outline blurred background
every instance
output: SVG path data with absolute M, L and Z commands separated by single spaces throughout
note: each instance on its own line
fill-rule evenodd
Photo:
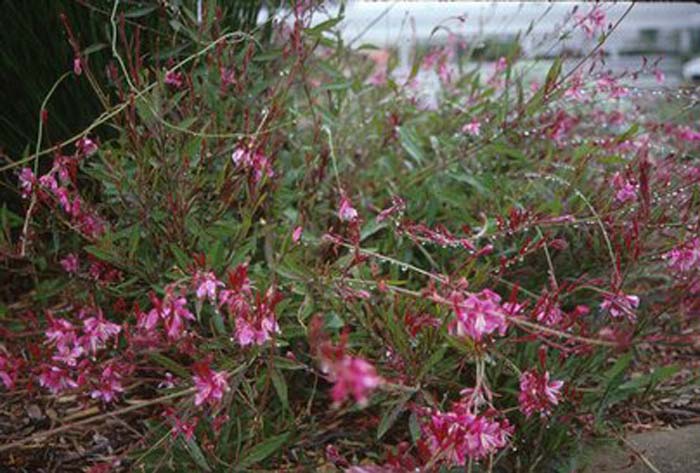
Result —
M 436 46 L 450 41 L 450 33 L 468 47 L 476 47 L 476 57 L 487 63 L 498 59 L 513 47 L 517 47 L 523 60 L 542 60 L 542 70 L 548 70 L 547 60 L 565 54 L 568 58 L 577 59 L 594 47 L 597 39 L 588 37 L 581 28 L 571 29 L 573 15 L 586 13 L 596 6 L 595 2 L 448 2 L 425 1 L 371 2 L 355 1 L 347 5 L 342 26 L 344 39 L 356 46 L 370 43 L 398 57 L 398 70 L 408 67 L 415 49 Z M 614 72 L 638 67 L 643 55 L 652 61 L 663 55 L 660 65 L 667 78 L 667 86 L 680 85 L 683 81 L 700 80 L 700 67 L 682 69 L 700 54 L 700 4 L 688 2 L 638 2 L 633 5 L 629 2 L 599 2 L 599 7 L 605 13 L 607 26 L 622 20 L 605 42 L 606 65 Z M 637 85 L 644 86 L 653 83 L 652 77 L 639 77 Z
M 44 144 L 61 142 L 81 131 L 106 109 L 84 74 L 79 77 L 71 73 L 77 50 L 89 64 L 93 80 L 110 88 L 106 71 L 112 63 L 110 18 L 115 0 L 0 0 L 0 177 L 0 198 L 16 210 L 21 206 L 14 187 L 17 171 L 10 165 L 34 148 L 42 101 L 61 75 L 68 73 L 47 104 L 49 125 L 44 131 Z M 340 23 L 342 39 L 360 53 L 370 56 L 379 67 L 389 67 L 395 80 L 408 75 L 416 56 L 451 41 L 459 43 L 452 61 L 455 67 L 479 67 L 489 74 L 499 58 L 517 50 L 518 67 L 534 81 L 542 80 L 555 57 L 565 56 L 564 68 L 569 67 L 595 46 L 597 39 L 588 37 L 580 28 L 571 29 L 573 15 L 588 13 L 596 2 L 419 2 L 318 1 L 321 10 L 315 17 L 316 24 L 334 17 L 343 9 L 344 20 Z M 295 0 L 121 0 L 118 5 L 119 47 L 132 48 L 138 41 L 145 65 L 157 69 L 192 52 L 202 38 L 201 16 L 218 15 L 224 31 L 271 29 L 271 19 L 286 15 Z M 629 12 L 630 2 L 600 2 L 599 7 L 605 13 L 607 26 L 624 19 L 604 43 L 605 65 L 613 73 L 638 69 L 644 56 L 651 62 L 662 57 L 659 68 L 665 75 L 664 88 L 693 86 L 700 81 L 700 4 L 683 2 L 635 3 Z M 420 70 L 417 78 L 424 93 L 434 95 L 441 85 L 434 68 Z M 653 74 L 626 77 L 638 88 L 660 88 Z M 109 137 L 111 129 L 97 129 L 98 136 Z M 103 99 L 114 104 L 115 99 L 107 93 Z M 71 34 L 77 44 L 71 46 Z

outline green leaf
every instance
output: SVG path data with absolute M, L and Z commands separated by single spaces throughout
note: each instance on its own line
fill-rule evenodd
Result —
M 170 371 L 174 374 L 182 378 L 189 378 L 190 374 L 188 370 L 183 366 L 164 355 L 154 352 L 149 353 L 150 358 L 157 363 Z
M 318 36 L 322 33 L 331 29 L 343 20 L 343 16 L 340 16 L 324 21 L 317 25 L 311 28 L 306 29 L 305 33 L 312 36 Z
M 244 468 L 254 465 L 264 460 L 280 449 L 287 441 L 290 436 L 289 432 L 283 434 L 271 437 L 258 444 L 248 451 L 244 458 L 239 462 L 237 466 Z
M 289 410 L 288 395 L 288 388 L 285 379 L 276 369 L 272 368 L 269 372 L 272 382 L 283 406 L 285 410 Z
M 377 431 L 377 440 L 380 440 L 394 424 L 400 415 L 405 409 L 406 403 L 410 400 L 414 393 L 410 392 L 404 394 L 399 400 L 393 408 L 385 412 L 379 423 Z
M 96 257 L 106 262 L 115 262 L 117 259 L 114 254 L 108 251 L 93 245 L 88 245 L 84 247 L 84 250 Z
M 413 131 L 405 127 L 398 126 L 397 130 L 399 134 L 400 142 L 405 151 L 419 164 L 422 164 L 425 159 L 424 155 L 418 143 L 418 139 Z
M 421 430 L 417 416 L 414 412 L 409 417 L 409 429 L 413 442 L 416 443 L 420 438 L 420 434 Z
M 179 247 L 174 244 L 169 244 L 169 248 L 171 252 L 175 258 L 178 265 L 181 269 L 186 269 L 190 263 L 190 259 L 185 252 L 180 249 Z
M 193 438 L 185 441 L 185 445 L 187 446 L 187 450 L 194 462 L 201 468 L 205 471 L 210 472 L 212 471 L 211 467 L 209 466 L 203 453 L 199 446 Z

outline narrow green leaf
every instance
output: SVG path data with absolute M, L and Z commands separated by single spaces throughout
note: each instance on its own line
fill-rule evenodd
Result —
M 272 368 L 269 372 L 272 382 L 283 406 L 285 410 L 289 410 L 288 395 L 288 388 L 285 379 L 276 369 Z
M 251 449 L 250 449 L 237 466 L 244 468 L 254 465 L 264 460 L 279 450 L 287 441 L 290 436 L 289 432 L 283 434 L 271 437 L 258 444 Z
M 419 164 L 422 164 L 425 159 L 423 152 L 418 143 L 418 139 L 413 131 L 405 127 L 399 126 L 397 130 L 399 134 L 400 142 L 405 151 Z

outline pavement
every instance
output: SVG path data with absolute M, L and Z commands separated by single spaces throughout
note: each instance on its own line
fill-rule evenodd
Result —
M 592 465 L 586 469 L 586 473 L 700 473 L 700 425 L 692 425 L 672 430 L 656 431 L 629 435 L 626 440 L 629 447 L 623 445 L 602 448 L 592 456 Z

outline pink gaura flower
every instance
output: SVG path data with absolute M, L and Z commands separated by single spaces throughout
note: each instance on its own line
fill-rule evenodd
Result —
M 165 75 L 164 83 L 168 85 L 177 89 L 181 88 L 183 86 L 184 82 L 182 73 L 173 71 L 167 71 Z
M 406 207 L 406 203 L 405 200 L 395 195 L 392 199 L 392 205 L 379 213 L 376 218 L 377 222 L 381 222 L 385 220 L 391 216 L 396 214 L 400 214 L 404 212 Z
M 52 356 L 52 360 L 61 362 L 70 367 L 78 366 L 78 358 L 82 356 L 85 352 L 84 348 L 79 343 L 77 339 L 74 339 L 70 344 L 66 343 L 57 345 L 56 350 L 56 354 Z
M 82 62 L 80 56 L 76 56 L 73 60 L 73 71 L 76 76 L 80 76 L 82 73 Z
M 441 61 L 438 67 L 438 75 L 440 80 L 443 84 L 447 85 L 451 84 L 452 80 L 452 71 L 447 61 Z
M 429 420 L 422 425 L 422 436 L 419 447 L 430 458 L 440 458 L 443 463 L 453 466 L 463 466 L 469 459 L 478 460 L 485 458 L 506 447 L 514 430 L 507 419 L 497 420 L 486 416 L 473 413 L 465 403 L 458 402 L 453 404 L 452 410 L 445 412 L 439 411 L 429 412 Z
M 6 389 L 10 390 L 14 389 L 20 364 L 20 360 L 17 360 L 7 354 L 7 356 L 0 351 L 0 379 L 3 383 Z
M 73 253 L 71 253 L 64 257 L 60 262 L 61 267 L 69 274 L 74 274 L 78 272 L 79 266 L 79 260 L 77 256 Z
M 539 375 L 536 371 L 526 371 L 521 374 L 520 379 L 520 393 L 518 398 L 521 411 L 528 417 L 537 412 L 542 416 L 550 415 L 552 406 L 557 406 L 561 398 L 561 389 L 564 383 L 560 380 L 550 380 L 549 371 Z
M 175 295 L 171 293 L 166 296 L 160 315 L 164 322 L 166 333 L 169 339 L 174 340 L 180 339 L 184 334 L 186 329 L 185 320 L 195 321 L 195 317 L 187 308 L 187 301 L 185 297 Z
M 616 192 L 615 195 L 616 201 L 620 203 L 624 203 L 629 201 L 633 202 L 637 200 L 637 186 L 617 172 L 612 179 L 612 185 Z
M 246 303 L 239 307 L 245 310 L 235 314 L 236 338 L 239 344 L 244 347 L 253 344 L 262 345 L 272 338 L 272 334 L 279 333 L 280 331 L 274 310 L 276 305 L 281 299 L 281 295 L 274 287 L 270 287 L 263 298 L 258 294 L 256 298 L 256 305 L 252 308 Z
M 659 68 L 655 68 L 653 72 L 657 83 L 661 85 L 665 82 L 665 76 L 664 72 L 660 69 Z
M 359 405 L 364 406 L 367 404 L 369 394 L 381 384 L 381 379 L 378 375 L 374 366 L 362 358 L 345 355 L 341 359 L 330 366 L 329 373 L 331 379 L 334 385 L 331 391 L 331 396 L 335 404 L 339 405 L 347 398 L 352 396 Z
M 45 332 L 45 336 L 47 339 L 48 343 L 55 343 L 57 347 L 66 346 L 71 345 L 76 339 L 76 329 L 72 323 L 67 320 L 62 318 L 58 319 L 53 318 L 50 313 L 47 313 L 47 317 L 50 325 Z
M 196 289 L 196 297 L 201 300 L 208 298 L 211 303 L 216 304 L 217 300 L 217 289 L 224 286 L 223 282 L 219 281 L 213 272 L 199 272 L 195 275 L 194 282 Z
M 57 394 L 67 389 L 78 388 L 78 384 L 70 377 L 67 369 L 58 367 L 56 366 L 44 365 L 39 376 L 39 382 L 41 386 L 51 391 L 52 394 Z
M 478 293 L 469 293 L 465 294 L 455 291 L 450 298 L 457 318 L 451 322 L 448 328 L 451 334 L 459 336 L 467 336 L 476 341 L 480 341 L 487 335 L 497 332 L 503 336 L 508 328 L 506 314 L 501 304 L 501 299 L 499 295 L 489 289 L 485 289 Z
M 375 86 L 382 86 L 387 83 L 388 77 L 386 70 L 381 70 L 381 69 L 374 72 L 367 80 L 367 84 Z
M 177 417 L 174 420 L 174 425 L 171 430 L 171 434 L 174 439 L 179 435 L 183 435 L 183 436 L 187 441 L 191 440 L 194 435 L 196 427 L 199 420 L 196 416 L 188 420 L 182 420 Z
M 265 176 L 272 178 L 275 174 L 270 161 L 267 156 L 258 150 L 249 149 L 248 147 L 238 146 L 232 153 L 231 158 L 233 163 L 237 166 L 252 172 L 253 181 L 257 183 Z
M 211 406 L 218 404 L 222 399 L 225 392 L 229 390 L 227 382 L 228 374 L 222 371 L 217 372 L 211 369 L 208 361 L 195 363 L 193 367 L 194 374 L 193 379 L 196 390 L 194 405 L 199 406 L 206 402 Z
M 538 302 L 535 308 L 535 320 L 548 326 L 554 326 L 559 325 L 562 320 L 564 315 L 558 303 L 551 297 L 545 294 Z
M 700 141 L 700 132 L 693 130 L 686 126 L 679 128 L 678 133 L 678 137 L 680 140 L 692 142 L 695 141 Z
M 606 17 L 605 12 L 596 5 L 585 15 L 579 14 L 575 15 L 575 18 L 581 28 L 585 33 L 588 38 L 593 38 L 598 31 L 603 31 L 605 27 Z
M 58 184 L 55 178 L 52 174 L 45 174 L 39 178 L 39 185 L 48 190 L 54 191 L 58 188 Z
M 480 129 L 481 125 L 479 121 L 474 118 L 472 121 L 466 124 L 462 127 L 462 132 L 466 133 L 473 136 L 478 136 L 480 133 Z
M 121 383 L 122 375 L 117 369 L 114 364 L 108 364 L 101 373 L 98 387 L 91 391 L 91 397 L 94 399 L 101 399 L 103 402 L 108 403 L 116 399 L 118 394 L 124 392 L 124 389 Z
M 93 140 L 86 136 L 76 142 L 76 146 L 80 154 L 84 156 L 89 156 L 95 153 L 98 149 L 98 145 Z
M 355 222 L 358 218 L 358 214 L 357 210 L 353 207 L 351 202 L 347 196 L 344 193 L 341 197 L 338 212 L 338 216 L 341 221 L 348 222 Z
M 300 242 L 302 236 L 303 228 L 302 226 L 297 226 L 294 230 L 292 234 L 292 242 L 296 244 Z
M 632 322 L 636 321 L 636 316 L 635 309 L 638 308 L 640 300 L 638 296 L 632 295 L 628 295 L 620 292 L 617 294 L 605 294 L 604 299 L 600 306 L 603 311 L 608 311 L 613 318 L 625 317 Z
M 121 332 L 121 326 L 106 320 L 103 315 L 101 309 L 97 308 L 94 315 L 83 320 L 83 337 L 81 337 L 81 342 L 83 347 L 86 351 L 90 351 L 94 354 L 99 349 L 105 346 L 106 342 L 111 338 L 115 337 Z
M 679 245 L 663 255 L 663 258 L 666 259 L 669 267 L 674 270 L 682 273 L 686 273 L 696 269 L 700 268 L 700 238 L 696 238 L 686 243 Z
M 236 84 L 235 74 L 235 70 L 231 68 L 227 68 L 221 67 L 220 70 L 220 74 L 221 84 L 222 90 L 226 90 L 230 86 Z
M 25 166 L 20 172 L 19 177 L 19 184 L 21 189 L 21 193 L 23 198 L 27 198 L 30 196 L 37 181 L 36 177 L 31 169 Z

